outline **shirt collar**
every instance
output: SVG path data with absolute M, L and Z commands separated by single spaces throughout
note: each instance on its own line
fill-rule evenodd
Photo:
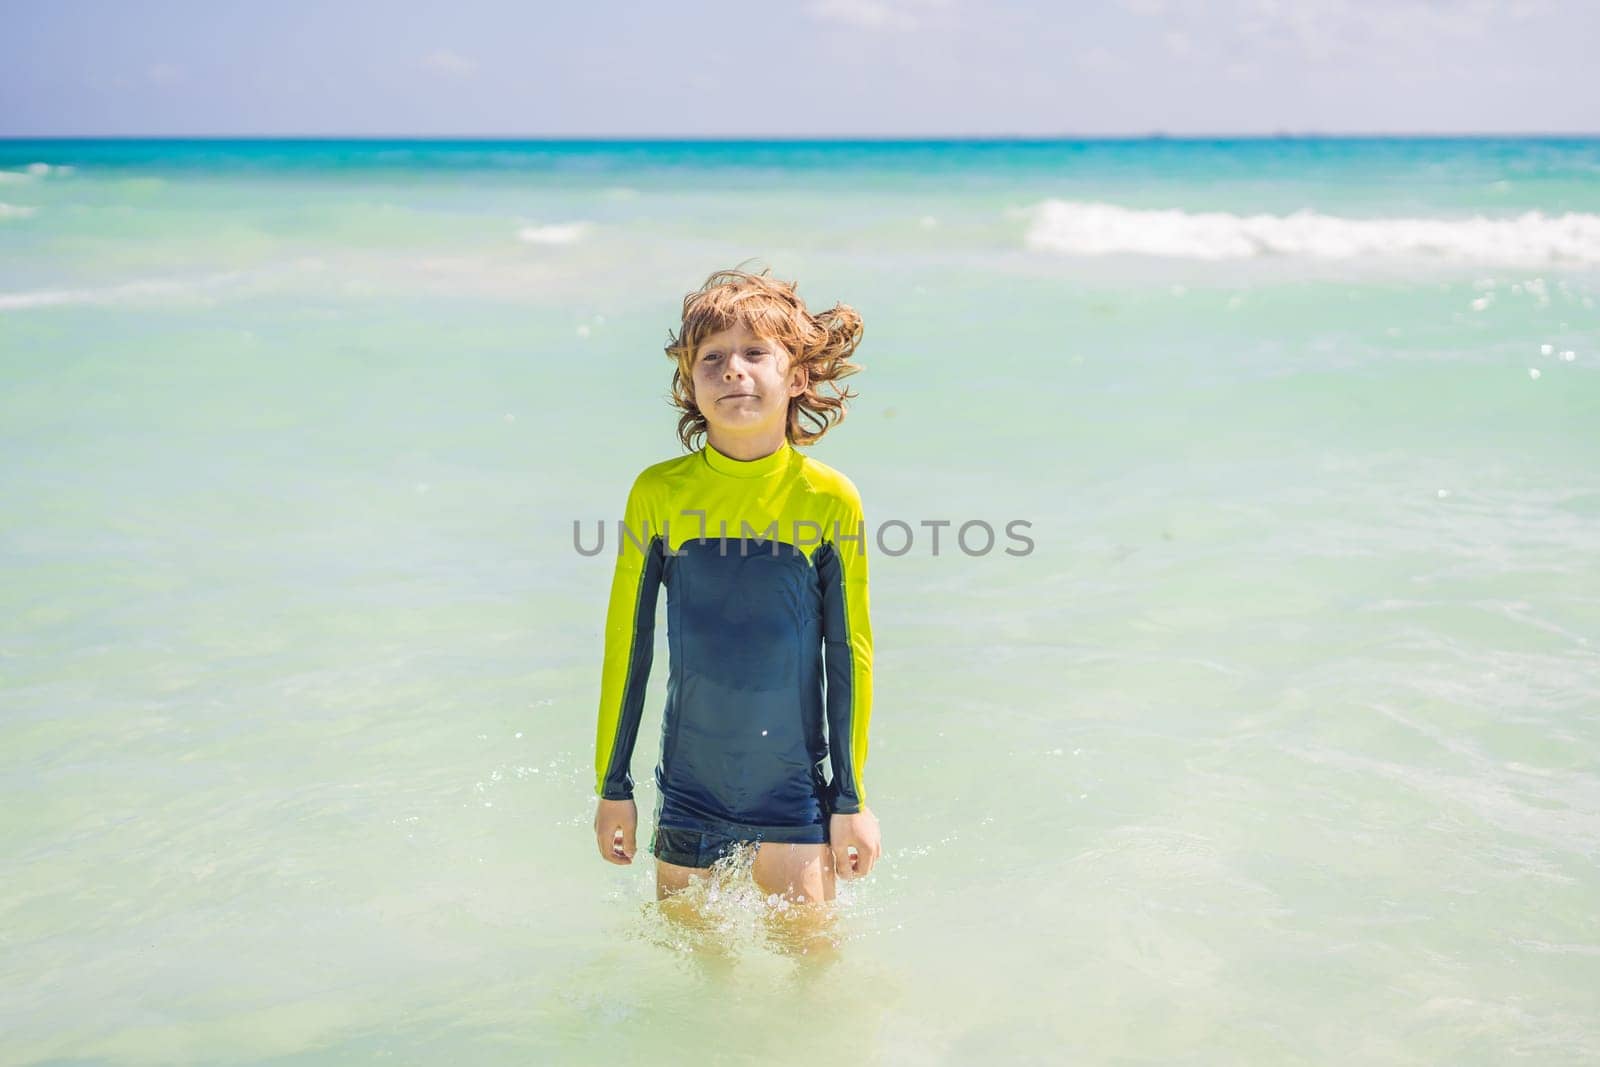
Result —
M 707 465 L 719 473 L 738 478 L 756 478 L 768 476 L 784 468 L 795 452 L 786 439 L 774 453 L 754 460 L 743 461 L 732 458 L 716 450 L 708 441 L 702 449 L 702 454 Z

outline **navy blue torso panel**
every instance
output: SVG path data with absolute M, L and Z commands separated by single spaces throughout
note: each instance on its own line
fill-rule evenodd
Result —
M 822 588 L 812 561 L 792 543 L 729 538 L 689 541 L 664 565 L 670 662 L 661 754 L 655 777 L 665 799 L 663 825 L 681 825 L 725 822 L 772 828 L 804 822 L 822 824 L 827 759 L 822 698 Z

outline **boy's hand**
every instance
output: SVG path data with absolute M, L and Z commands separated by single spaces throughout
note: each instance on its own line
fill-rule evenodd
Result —
M 881 840 L 877 820 L 867 807 L 863 807 L 859 813 L 836 813 L 830 816 L 830 846 L 834 859 L 836 876 L 846 880 L 866 876 L 881 855 Z
M 598 847 L 603 858 L 608 862 L 620 865 L 627 865 L 631 863 L 636 850 L 635 837 L 637 825 L 637 810 L 634 800 L 613 800 L 599 799 L 594 825 Z

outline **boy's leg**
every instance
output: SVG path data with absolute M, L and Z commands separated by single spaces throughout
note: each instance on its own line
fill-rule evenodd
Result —
M 734 962 L 731 950 L 713 919 L 700 909 L 698 896 L 681 892 L 695 882 L 705 882 L 709 875 L 709 868 L 697 868 L 679 865 L 656 859 L 657 906 L 663 918 L 686 937 L 695 959 L 710 965 L 718 972 L 724 972 Z
M 692 865 L 701 861 L 703 838 L 697 833 L 666 829 L 658 827 L 652 836 L 651 849 L 656 858 L 656 896 L 661 914 L 672 924 L 689 933 L 695 941 L 704 944 L 714 926 L 699 909 L 697 895 L 687 895 L 682 892 L 696 882 L 703 884 L 709 878 L 710 868 Z M 684 863 L 672 862 L 681 859 Z
M 787 904 L 767 912 L 768 936 L 783 950 L 818 957 L 831 956 L 837 947 L 833 936 L 834 924 L 835 874 L 831 850 L 827 844 L 791 844 L 764 842 L 759 845 L 752 867 L 752 876 L 763 893 L 780 895 Z
M 792 903 L 829 902 L 835 898 L 835 875 L 831 850 L 827 844 L 794 844 L 762 842 L 757 850 L 752 867 L 752 876 L 764 893 L 780 895 Z
M 692 881 L 697 879 L 703 882 L 709 876 L 709 868 L 699 868 L 680 865 L 664 861 L 658 858 L 656 862 L 656 893 L 658 902 L 664 900 L 688 887 Z

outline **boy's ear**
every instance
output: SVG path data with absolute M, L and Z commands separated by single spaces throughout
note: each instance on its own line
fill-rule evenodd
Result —
M 793 369 L 789 393 L 790 397 L 799 396 L 805 392 L 809 384 L 809 375 L 808 368 L 803 364 Z

